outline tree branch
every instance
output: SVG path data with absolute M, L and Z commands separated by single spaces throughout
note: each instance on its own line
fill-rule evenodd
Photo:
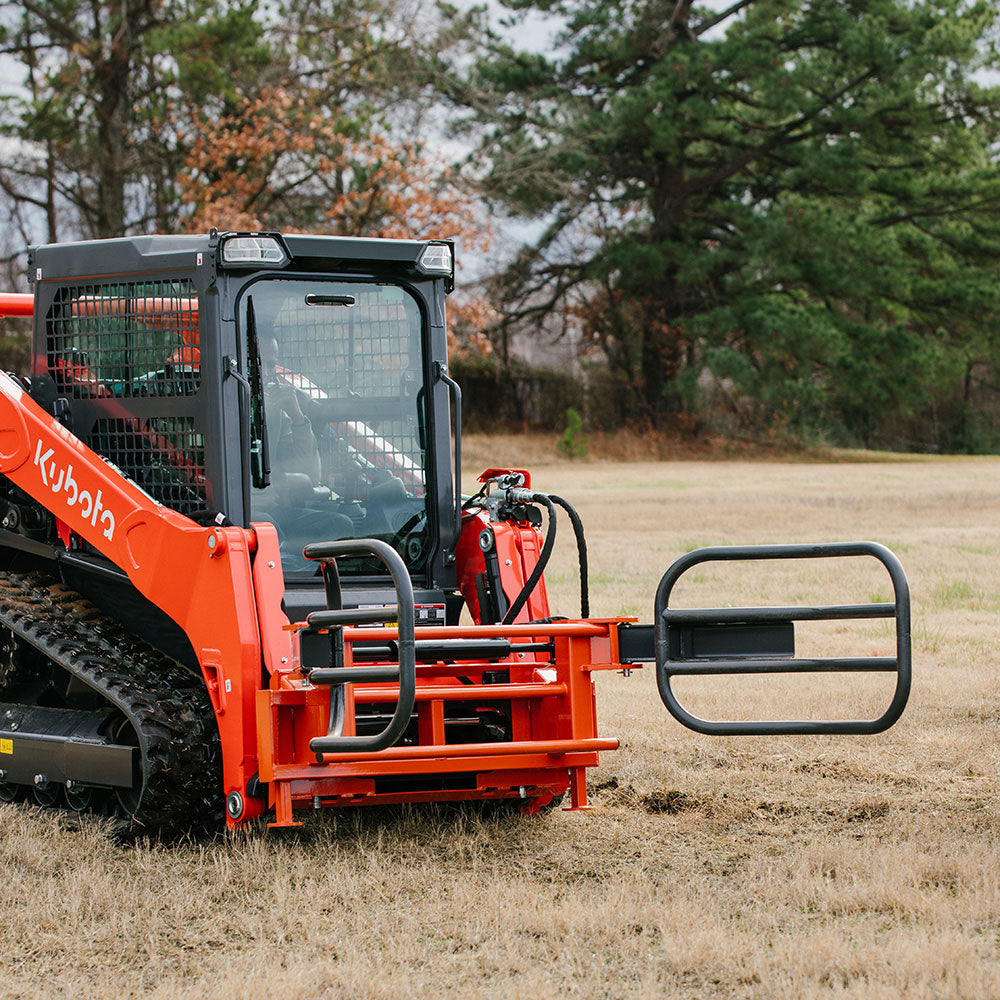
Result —
M 44 24 L 53 37 L 60 39 L 66 48 L 71 49 L 80 44 L 83 40 L 79 33 L 72 29 L 72 22 L 56 17 L 41 5 L 32 0 L 20 0 L 20 6 L 28 13 L 33 15 Z
M 800 131 L 823 111 L 837 103 L 850 92 L 877 74 L 873 66 L 849 82 L 828 98 L 784 125 L 776 133 L 763 143 L 749 147 L 741 154 L 708 176 L 705 180 L 703 186 L 711 188 L 734 176 L 754 161 L 783 146 L 793 144 L 815 135 L 815 131 Z
M 702 22 L 696 27 L 692 29 L 692 33 L 695 37 L 699 37 L 706 32 L 752 4 L 756 0 L 739 0 L 729 8 Z

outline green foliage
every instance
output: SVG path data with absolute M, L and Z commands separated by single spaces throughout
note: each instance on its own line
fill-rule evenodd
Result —
M 31 351 L 30 331 L 24 321 L 5 319 L 0 321 L 0 370 L 24 376 L 30 375 Z
M 0 36 L 6 51 L 21 68 L 22 79 L 8 83 L 0 103 L 0 132 L 17 140 L 6 159 L 3 186 L 26 238 L 32 237 L 24 209 L 44 218 L 47 239 L 109 236 L 174 227 L 179 202 L 174 180 L 184 159 L 184 107 L 214 99 L 257 77 L 273 56 L 255 19 L 256 4 L 246 0 L 231 3 L 220 0 L 127 0 L 84 4 L 70 0 L 38 0 L 25 4 L 0 2 L 3 25 Z
M 566 410 L 566 427 L 562 436 L 556 444 L 557 450 L 569 459 L 586 457 L 589 449 L 587 435 L 582 433 L 583 423 L 581 416 L 577 410 L 571 407 Z
M 0 190 L 13 225 L 5 227 L 17 253 L 25 243 L 183 229 L 185 205 L 178 179 L 207 122 L 229 117 L 254 99 L 279 90 L 341 134 L 412 128 L 403 138 L 421 137 L 419 125 L 423 83 L 439 49 L 457 42 L 471 18 L 457 16 L 447 39 L 433 16 L 414 26 L 399 0 L 285 0 L 276 5 L 260 5 L 254 0 L 43 0 L 0 0 L 0 47 L 8 58 L 6 79 L 0 85 L 0 136 L 9 137 L 0 171 Z M 289 196 L 286 228 L 302 228 L 316 221 Z M 335 184 L 325 193 L 327 204 L 342 193 Z M 297 178 L 285 178 L 281 194 L 288 195 Z
M 609 0 L 518 0 L 506 6 L 559 25 L 559 45 L 551 54 L 526 54 L 495 37 L 467 94 L 475 93 L 478 157 L 490 196 L 514 212 L 547 220 L 541 238 L 520 256 L 504 287 L 508 323 L 569 305 L 585 336 L 602 349 L 633 396 L 637 413 L 658 423 L 680 406 L 697 407 L 704 373 L 712 373 L 735 397 L 753 401 L 760 423 L 822 424 L 843 440 L 877 444 L 881 427 L 948 399 L 968 364 L 995 357 L 1000 325 L 1000 175 L 995 156 L 1000 133 L 1000 90 L 978 83 L 977 70 L 996 62 L 997 5 L 976 0 L 753 0 L 720 14 L 685 0 L 641 0 L 625 5 Z

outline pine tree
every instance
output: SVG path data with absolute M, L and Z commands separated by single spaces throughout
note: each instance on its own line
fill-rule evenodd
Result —
M 879 426 L 948 391 L 971 358 L 988 355 L 1000 327 L 1000 179 L 994 150 L 1000 134 L 1000 90 L 979 84 L 976 71 L 996 60 L 996 4 L 971 0 L 741 0 L 719 13 L 686 0 L 507 0 L 515 15 L 547 16 L 558 30 L 551 53 L 525 52 L 496 35 L 469 85 L 456 87 L 479 141 L 477 157 L 490 197 L 513 213 L 544 220 L 544 231 L 505 274 L 502 289 L 508 324 L 561 314 L 601 346 L 633 396 L 635 415 L 657 421 L 694 400 L 710 371 L 769 419 L 833 427 L 855 440 L 876 442 Z

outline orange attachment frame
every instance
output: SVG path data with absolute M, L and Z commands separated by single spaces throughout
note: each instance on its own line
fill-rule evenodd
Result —
M 320 807 L 412 801 L 497 798 L 518 799 L 524 811 L 536 811 L 569 791 L 571 809 L 587 809 L 585 769 L 598 763 L 598 751 L 617 749 L 618 740 L 597 738 L 592 669 L 606 667 L 617 658 L 617 624 L 621 619 L 525 625 L 416 628 L 417 640 L 505 638 L 512 642 L 512 654 L 502 661 L 423 664 L 417 667 L 416 726 L 410 743 L 375 752 L 327 753 L 318 756 L 309 749 L 309 738 L 326 729 L 330 698 L 328 688 L 310 685 L 300 670 L 281 670 L 272 675 L 270 689 L 257 694 L 260 778 L 268 783 L 277 826 L 295 825 L 294 807 Z M 495 742 L 453 742 L 446 735 L 446 706 L 457 702 L 476 707 L 498 702 L 509 704 L 510 740 Z M 345 684 L 345 735 L 355 735 L 356 706 L 395 702 L 399 687 L 395 683 Z M 394 628 L 347 627 L 343 631 L 346 665 L 354 665 L 354 643 L 392 641 L 398 636 Z M 510 678 L 492 683 L 498 670 Z M 518 644 L 530 644 L 531 652 L 518 652 Z

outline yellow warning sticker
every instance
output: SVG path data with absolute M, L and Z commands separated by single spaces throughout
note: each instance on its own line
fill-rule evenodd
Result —
M 9 755 L 13 754 L 13 741 L 10 739 L 0 739 L 0 754 L 5 754 Z

